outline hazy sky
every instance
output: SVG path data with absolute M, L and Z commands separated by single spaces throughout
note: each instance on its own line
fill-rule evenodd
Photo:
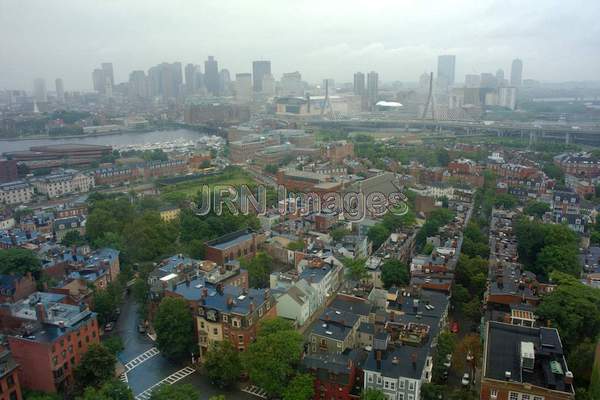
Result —
M 326 77 L 333 77 L 338 82 L 351 82 L 353 71 L 377 70 L 382 81 L 416 81 L 422 72 L 435 70 L 437 54 L 457 54 L 457 81 L 463 81 L 465 73 L 494 72 L 501 67 L 508 77 L 512 58 L 519 57 L 524 60 L 524 77 L 548 81 L 583 80 L 600 80 L 600 0 L 470 0 L 435 1 L 430 0 L 163 0 L 0 0 L 0 88 L 31 90 L 34 77 L 45 77 L 49 91 L 53 89 L 55 77 L 63 77 L 66 90 L 91 89 L 91 71 L 103 61 L 113 62 L 117 82 L 127 80 L 130 70 L 147 68 L 163 61 L 202 64 L 208 55 L 215 55 L 221 68 L 228 68 L 232 74 L 251 71 L 251 61 L 262 58 L 271 60 L 273 73 L 278 80 L 282 73 L 299 70 L 306 81 L 317 82 Z

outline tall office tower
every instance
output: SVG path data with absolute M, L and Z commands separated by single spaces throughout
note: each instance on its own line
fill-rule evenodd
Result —
M 364 95 L 365 91 L 365 77 L 364 73 L 360 72 L 356 72 L 354 75 L 353 93 L 356 95 Z
M 503 69 L 498 69 L 496 72 L 496 78 L 498 82 L 499 83 L 503 81 L 505 76 L 504 71 Z
M 497 88 L 498 84 L 497 80 L 495 75 L 491 73 L 481 73 L 481 81 L 480 86 L 483 88 Z
M 262 85 L 262 93 L 267 96 L 272 96 L 275 94 L 276 86 L 275 80 L 272 74 L 267 74 L 263 76 Z
M 148 84 L 147 80 L 146 75 L 141 69 L 136 71 L 132 71 L 129 76 L 128 91 L 128 95 L 131 100 L 137 100 L 144 99 L 148 97 Z
M 367 74 L 367 91 L 368 106 L 371 110 L 377 101 L 378 97 L 378 72 L 372 71 Z
M 161 66 L 157 65 L 150 68 L 148 71 L 147 88 L 149 96 L 154 97 L 161 95 Z
M 213 56 L 209 56 L 205 63 L 205 71 L 204 75 L 205 81 L 205 86 L 208 92 L 214 96 L 219 96 L 219 74 L 218 63 Z
M 46 90 L 45 81 L 43 78 L 38 78 L 34 80 L 33 85 L 33 93 L 35 101 L 39 103 L 42 103 L 47 101 L 47 94 Z
M 514 59 L 512 63 L 511 68 L 510 85 L 512 86 L 519 87 L 522 85 L 522 81 L 523 63 L 521 59 Z
M 105 87 L 105 74 L 104 70 L 100 69 L 94 69 L 92 75 L 93 84 L 93 88 L 96 92 L 100 93 L 104 93 Z
M 189 95 L 195 93 L 197 89 L 197 85 L 196 81 L 197 73 L 196 75 L 197 70 L 197 66 L 193 64 L 187 64 L 185 68 L 185 79 L 186 93 Z
M 481 76 L 477 74 L 468 74 L 466 75 L 465 76 L 465 87 L 470 88 L 476 88 L 480 87 L 481 83 Z
M 102 63 L 101 66 L 102 71 L 103 69 L 105 80 L 109 80 L 110 82 L 111 87 L 114 87 L 114 79 L 113 64 L 111 63 Z
M 57 100 L 57 102 L 62 103 L 64 103 L 65 99 L 64 94 L 64 86 L 63 81 L 60 77 L 55 80 L 55 85 Z
M 252 87 L 253 85 L 252 74 L 248 73 L 236 73 L 235 90 L 235 99 L 246 102 L 252 100 Z M 262 80 L 261 83 L 262 86 Z
M 263 85 L 264 75 L 271 75 L 271 62 L 267 60 L 260 60 L 258 61 L 253 61 L 252 66 L 253 64 L 252 76 L 253 74 L 253 87 L 255 92 L 263 92 Z
M 304 97 L 304 84 L 303 84 L 300 72 L 296 71 L 295 72 L 285 73 L 283 74 L 280 82 L 281 86 L 281 96 L 289 96 Z
M 222 95 L 230 95 L 231 79 L 230 73 L 228 69 L 222 69 L 219 73 L 219 94 Z
M 437 74 L 438 80 L 438 84 L 444 87 L 450 86 L 454 84 L 455 80 L 455 69 L 456 55 L 442 55 L 438 57 L 438 70 Z

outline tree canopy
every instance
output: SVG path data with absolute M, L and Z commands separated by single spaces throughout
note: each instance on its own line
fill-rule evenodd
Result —
M 0 249 L 0 274 L 10 274 L 23 275 L 30 273 L 37 276 L 41 269 L 41 262 L 33 251 L 25 249 L 16 248 Z
M 154 322 L 154 326 L 157 337 L 156 343 L 159 350 L 167 357 L 180 360 L 190 356 L 194 348 L 195 335 L 194 332 L 194 322 L 192 314 L 186 301 L 180 298 L 166 297 L 162 299 L 158 308 Z
M 294 373 L 300 360 L 304 340 L 301 334 L 294 329 L 287 321 L 283 322 L 278 318 L 262 323 L 257 335 L 256 341 L 251 344 L 246 352 L 242 353 L 242 361 L 251 381 L 271 395 L 282 395 L 289 383 L 289 379 Z
M 114 378 L 116 359 L 115 355 L 109 350 L 101 344 L 91 344 L 86 352 L 82 357 L 80 362 L 74 371 L 75 380 L 80 386 L 80 390 L 84 387 L 100 388 L 104 384 Z
M 398 260 L 389 260 L 385 261 L 381 267 L 381 278 L 383 282 L 384 287 L 388 289 L 393 286 L 400 286 L 407 285 L 410 280 L 408 268 L 406 264 Z
M 150 400 L 199 400 L 200 396 L 198 392 L 192 385 L 188 384 L 182 385 L 162 385 L 157 389 L 153 391 L 151 395 Z
M 237 349 L 228 341 L 223 341 L 212 344 L 205 356 L 204 366 L 207 376 L 213 384 L 221 388 L 229 387 L 238 381 L 241 374 L 241 361 Z

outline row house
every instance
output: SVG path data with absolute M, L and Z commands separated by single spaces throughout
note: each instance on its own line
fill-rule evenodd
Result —
M 217 342 L 228 341 L 240 352 L 247 350 L 248 346 L 255 340 L 259 323 L 262 319 L 276 316 L 275 300 L 269 289 L 245 289 L 235 286 L 218 284 L 214 286 L 200 277 L 193 280 L 179 284 L 165 292 L 165 296 L 177 296 L 185 299 L 190 303 L 195 315 L 199 354 L 201 361 L 211 345 Z
M 17 181 L 1 184 L 0 185 L 0 204 L 10 205 L 17 204 L 26 204 L 31 202 L 33 198 L 34 194 L 34 188 L 30 183 L 22 181 Z
M 26 389 L 52 393 L 66 390 L 75 383 L 74 372 L 90 345 L 100 343 L 100 337 L 96 314 L 83 306 L 63 304 L 65 296 L 57 294 L 36 292 L 27 298 L 9 306 L 5 306 L 0 310 L 4 326 L 10 325 L 10 329 L 4 329 L 8 336 L 8 346 L 15 360 L 20 366 L 21 385 Z
M 76 193 L 88 193 L 95 185 L 95 181 L 94 176 L 92 176 L 77 172 L 66 172 L 64 173 L 51 175 L 36 179 L 32 181 L 33 186 L 36 188 L 37 192 L 45 195 L 49 198 L 56 198 L 64 195 Z

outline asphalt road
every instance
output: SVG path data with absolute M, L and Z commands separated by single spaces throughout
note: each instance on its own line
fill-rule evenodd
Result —
M 137 305 L 129 295 L 121 307 L 121 313 L 113 331 L 110 335 L 117 335 L 121 337 L 125 349 L 117 356 L 124 365 L 132 365 L 132 360 L 137 360 L 137 364 L 127 372 L 128 383 L 134 394 L 137 395 L 186 366 L 173 363 L 158 353 L 149 357 L 139 356 L 145 354 L 155 354 L 152 350 L 155 346 L 154 342 L 145 334 L 139 333 L 137 329 L 138 322 Z M 223 394 L 229 400 L 257 400 L 258 398 L 236 389 L 225 391 L 212 386 L 205 376 L 198 371 L 175 383 L 176 385 L 185 384 L 190 384 L 197 388 L 200 394 L 200 399 L 205 400 L 214 395 Z

